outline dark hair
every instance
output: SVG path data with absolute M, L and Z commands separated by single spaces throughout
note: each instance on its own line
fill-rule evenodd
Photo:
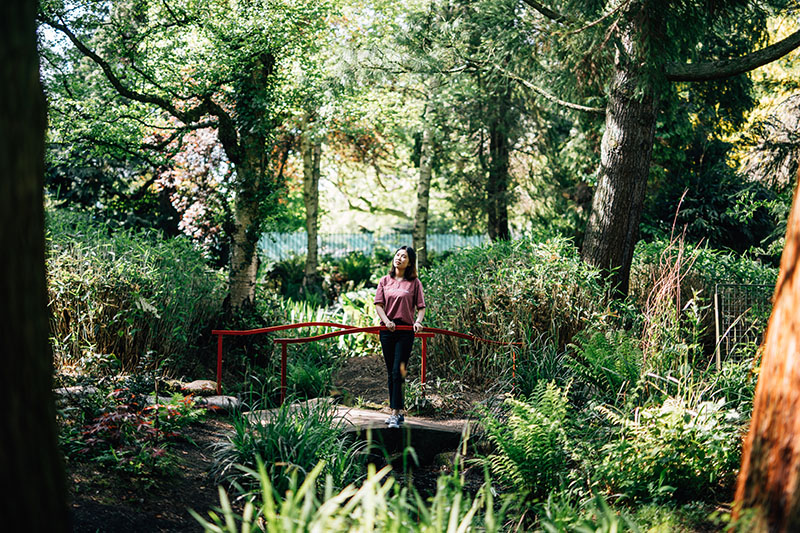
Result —
M 406 250 L 408 257 L 408 265 L 404 272 L 404 279 L 410 281 L 411 281 L 417 278 L 416 253 L 412 246 L 400 246 L 395 252 L 395 256 L 399 250 Z M 393 278 L 395 275 L 395 267 L 393 261 L 388 275 Z

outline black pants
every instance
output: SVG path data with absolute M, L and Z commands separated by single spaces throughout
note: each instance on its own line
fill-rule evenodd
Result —
M 390 406 L 391 409 L 404 409 L 404 404 L 403 387 L 404 381 L 404 377 L 401 371 L 401 363 L 405 369 L 407 367 L 414 341 L 414 331 L 396 331 L 393 332 L 389 331 L 380 331 L 380 340 L 383 354 L 387 369 Z

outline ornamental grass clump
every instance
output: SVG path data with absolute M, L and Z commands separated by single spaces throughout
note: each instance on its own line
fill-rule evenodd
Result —
M 582 262 L 573 243 L 561 237 L 541 242 L 525 239 L 498 242 L 454 253 L 423 275 L 426 296 L 428 324 L 494 340 L 524 342 L 545 333 L 557 348 L 562 348 L 592 320 L 607 312 L 606 286 L 600 273 Z M 456 375 L 466 383 L 483 383 L 504 374 L 510 375 L 512 356 L 509 348 L 460 340 L 450 337 L 438 336 L 431 340 L 428 364 L 432 372 L 442 375 Z
M 212 473 L 218 482 L 230 486 L 238 486 L 246 494 L 258 489 L 257 481 L 246 474 L 246 469 L 255 469 L 260 461 L 264 463 L 273 487 L 282 493 L 289 487 L 293 476 L 306 477 L 321 460 L 326 460 L 323 475 L 329 476 L 335 487 L 340 488 L 361 478 L 364 474 L 364 462 L 363 445 L 355 443 L 352 436 L 345 433 L 342 421 L 335 418 L 336 406 L 324 401 L 315 401 L 292 403 L 290 399 L 277 409 L 256 411 L 235 416 L 233 420 L 234 431 L 227 440 L 216 445 Z
M 337 490 L 329 477 L 323 479 L 326 463 L 320 462 L 306 477 L 292 476 L 287 491 L 277 490 L 265 464 L 259 461 L 256 468 L 248 469 L 248 474 L 259 483 L 259 498 L 246 503 L 241 516 L 235 512 L 226 491 L 220 489 L 220 512 L 204 517 L 193 511 L 193 515 L 206 531 L 221 533 L 243 532 L 256 530 L 272 533 L 319 532 L 339 533 L 352 532 L 434 532 L 459 533 L 469 531 L 481 531 L 492 533 L 506 530 L 504 522 L 509 502 L 496 503 L 490 485 L 486 482 L 473 497 L 465 490 L 465 481 L 457 473 L 438 477 L 435 495 L 426 501 L 412 489 L 400 486 L 390 474 L 390 466 L 377 471 L 374 465 L 369 465 L 366 478 L 358 484 L 352 484 Z
M 157 353 L 160 357 L 149 357 L 153 362 L 168 357 L 172 366 L 180 368 L 194 360 L 198 340 L 211 322 L 220 314 L 224 285 L 214 272 L 210 272 L 201 253 L 185 238 L 164 238 L 152 232 L 123 230 L 114 231 L 82 214 L 51 209 L 48 213 L 48 285 L 50 301 L 52 341 L 57 364 L 61 366 L 80 366 L 81 362 L 96 359 L 94 353 L 112 356 L 123 371 L 135 369 L 147 354 Z

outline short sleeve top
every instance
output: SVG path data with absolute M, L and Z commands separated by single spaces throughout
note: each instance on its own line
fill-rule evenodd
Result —
M 415 310 L 424 308 L 425 304 L 422 284 L 418 278 L 410 281 L 403 279 L 397 280 L 387 275 L 380 279 L 376 292 L 374 303 L 383 305 L 385 311 L 388 318 L 397 323 L 404 325 L 413 325 L 415 318 Z

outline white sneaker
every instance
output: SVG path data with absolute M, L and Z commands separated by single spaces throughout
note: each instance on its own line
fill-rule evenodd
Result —
M 399 428 L 400 426 L 400 421 L 397 415 L 392 415 L 389 417 L 388 424 L 388 428 Z
M 404 421 L 404 417 L 403 413 L 398 415 L 392 415 L 387 418 L 384 423 L 388 425 L 393 417 L 397 419 L 398 424 L 402 424 Z

